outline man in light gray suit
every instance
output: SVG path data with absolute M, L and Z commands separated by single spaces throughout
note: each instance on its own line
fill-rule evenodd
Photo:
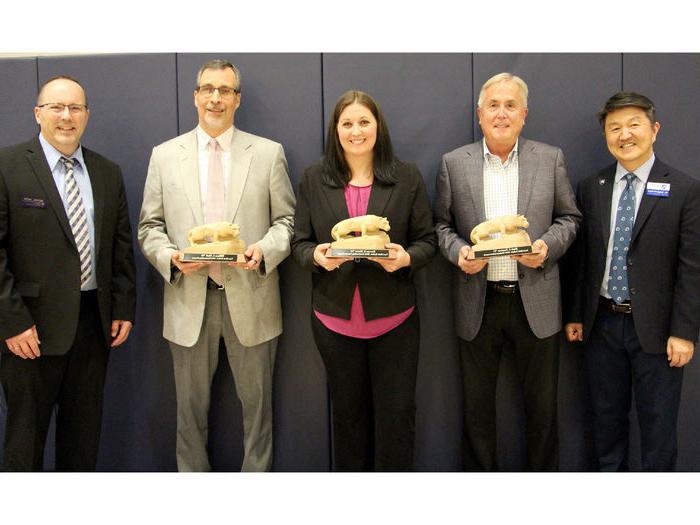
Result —
M 198 72 L 194 100 L 200 122 L 196 129 L 155 147 L 150 160 L 138 230 L 138 237 L 143 253 L 164 279 L 164 336 L 169 342 L 174 365 L 177 400 L 177 462 L 179 471 L 208 471 L 210 467 L 206 450 L 211 381 L 217 366 L 220 338 L 224 340 L 243 414 L 244 444 L 243 471 L 268 471 L 272 463 L 272 381 L 277 339 L 283 329 L 277 267 L 290 252 L 295 202 L 282 145 L 241 131 L 233 127 L 234 115 L 240 104 L 240 73 L 234 65 L 219 59 L 205 63 Z M 201 224 L 228 220 L 239 225 L 241 238 L 248 243 L 245 266 L 185 262 L 180 259 L 180 250 L 188 246 L 187 234 L 190 229 Z
M 528 471 L 558 470 L 557 419 L 556 415 L 561 307 L 558 261 L 573 241 L 581 219 L 566 170 L 562 151 L 558 148 L 519 137 L 527 115 L 528 88 L 523 79 L 508 73 L 501 73 L 486 81 L 480 92 L 477 112 L 485 140 L 461 147 L 444 155 L 438 177 L 435 210 L 436 229 L 442 254 L 454 265 L 456 327 L 459 340 L 464 399 L 463 461 L 465 470 L 496 470 L 496 386 L 501 352 L 513 351 L 524 398 L 527 418 Z M 475 260 L 468 240 L 472 229 L 482 222 L 503 215 L 524 214 L 529 222 L 528 233 L 533 240 L 533 254 Z

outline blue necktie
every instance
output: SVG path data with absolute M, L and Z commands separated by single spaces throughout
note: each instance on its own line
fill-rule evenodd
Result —
M 613 251 L 610 266 L 610 271 L 607 289 L 612 299 L 619 304 L 630 300 L 627 271 L 627 256 L 634 224 L 635 214 L 635 196 L 633 185 L 636 175 L 628 172 L 624 177 L 627 182 L 626 186 L 619 199 L 615 222 Z

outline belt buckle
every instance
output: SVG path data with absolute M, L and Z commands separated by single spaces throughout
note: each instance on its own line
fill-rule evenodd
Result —
M 618 304 L 613 301 L 611 301 L 611 308 L 613 312 L 618 313 L 628 314 L 632 311 L 630 303 L 624 303 Z
M 514 294 L 517 289 L 517 283 L 513 283 L 498 281 L 494 281 L 492 285 L 496 292 L 504 294 Z

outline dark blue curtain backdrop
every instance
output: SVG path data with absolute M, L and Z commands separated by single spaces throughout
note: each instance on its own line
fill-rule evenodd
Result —
M 208 59 L 222 57 L 238 65 L 242 72 L 242 104 L 235 118 L 239 128 L 283 143 L 295 188 L 303 169 L 321 156 L 327 120 L 339 95 L 349 88 L 370 92 L 382 105 L 398 156 L 419 165 L 432 198 L 441 154 L 482 137 L 474 110 L 481 84 L 493 74 L 508 70 L 522 76 L 530 87 L 529 114 L 523 136 L 563 147 L 573 184 L 611 162 L 594 114 L 617 89 L 632 89 L 647 94 L 656 102 L 662 127 L 656 146 L 657 156 L 697 177 L 700 172 L 700 159 L 695 151 L 700 122 L 693 110 L 700 87 L 700 54 L 521 54 L 455 53 L 433 54 L 262 54 L 248 53 L 172 54 L 152 54 L 76 56 L 0 59 L 0 147 L 26 140 L 38 131 L 32 114 L 38 84 L 55 74 L 75 75 L 86 87 L 92 114 L 83 143 L 118 162 L 124 171 L 133 228 L 137 223 L 148 162 L 152 147 L 197 125 L 193 96 L 197 69 Z M 175 394 L 169 350 L 162 336 L 162 281 L 137 250 L 138 319 L 128 343 L 112 353 L 107 380 L 102 440 L 98 469 L 105 471 L 175 471 Z M 289 259 L 280 267 L 285 330 L 280 340 L 275 375 L 275 471 L 325 471 L 330 469 L 331 446 L 329 403 L 323 366 L 310 332 L 310 278 Z M 460 470 L 461 394 L 448 265 L 440 254 L 417 277 L 422 332 L 417 395 L 416 468 L 421 471 Z M 591 469 L 592 449 L 587 394 L 580 347 L 562 344 L 559 393 L 561 470 L 578 471 Z M 240 408 L 228 366 L 220 366 L 214 379 L 209 446 L 214 470 L 239 470 L 242 459 Z M 523 412 L 511 362 L 503 361 L 498 392 L 500 466 L 509 471 L 524 467 Z M 700 431 L 700 414 L 694 408 L 700 398 L 700 366 L 697 358 L 686 368 L 680 419 L 679 470 L 700 471 L 700 448 L 695 437 Z M 632 432 L 633 468 L 637 468 L 638 434 Z M 0 437 L 4 435 L 5 407 L 0 398 Z M 47 444 L 46 468 L 52 467 L 53 445 Z

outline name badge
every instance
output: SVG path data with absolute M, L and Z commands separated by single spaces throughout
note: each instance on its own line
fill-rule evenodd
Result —
M 669 197 L 670 193 L 671 185 L 670 183 L 647 182 L 646 189 L 646 195 L 652 196 L 663 197 Z
M 44 199 L 38 198 L 23 197 L 21 201 L 21 206 L 25 208 L 39 208 L 44 209 L 48 207 Z

